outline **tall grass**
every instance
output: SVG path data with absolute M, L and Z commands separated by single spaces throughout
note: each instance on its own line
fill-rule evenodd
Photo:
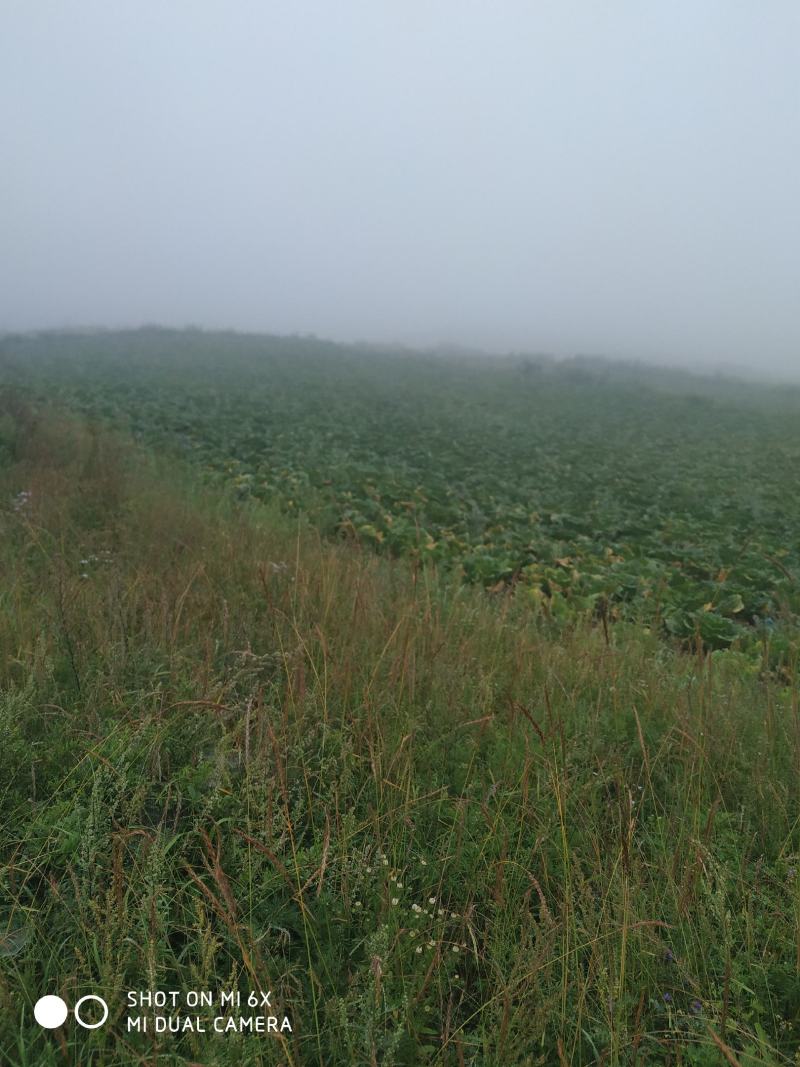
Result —
M 212 493 L 112 435 L 6 400 L 0 424 L 0 644 L 2 664 L 0 707 L 0 1060 L 12 1064 L 318 1064 L 322 1065 L 773 1064 L 794 1062 L 800 1048 L 799 718 L 796 682 L 772 681 L 732 652 L 686 657 L 645 631 L 624 627 L 551 630 L 512 595 L 487 596 L 427 570 L 382 560 L 349 545 L 324 544 L 310 527 Z M 126 990 L 269 989 L 294 1030 L 281 1036 L 128 1033 Z M 43 1031 L 33 1020 L 32 1005 L 43 993 L 104 995 L 111 1013 L 104 1028 Z

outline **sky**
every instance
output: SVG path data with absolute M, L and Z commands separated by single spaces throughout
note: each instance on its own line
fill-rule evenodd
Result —
M 185 324 L 423 345 L 450 343 L 502 351 L 602 354 L 707 367 L 740 366 L 760 372 L 800 374 L 800 5 L 794 0 L 581 0 L 15 0 L 0 0 L 0 330 L 91 325 Z

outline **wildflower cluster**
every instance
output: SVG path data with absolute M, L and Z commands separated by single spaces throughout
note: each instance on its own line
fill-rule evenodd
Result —
M 448 908 L 431 889 L 420 888 L 427 884 L 430 888 L 433 882 L 427 861 L 421 858 L 417 861 L 419 869 L 412 864 L 401 870 L 390 866 L 389 856 L 382 852 L 377 852 L 373 865 L 364 868 L 367 875 L 380 880 L 376 888 L 400 926 L 400 936 L 414 943 L 414 955 L 422 955 L 431 952 L 458 954 L 467 947 L 466 942 L 459 939 L 454 930 L 463 917 Z M 356 898 L 352 907 L 360 912 L 363 908 L 363 901 Z
M 93 566 L 105 564 L 110 564 L 114 561 L 111 553 L 107 550 L 103 550 L 98 554 L 89 554 L 80 560 L 80 565 L 82 569 L 80 575 L 81 579 L 88 579 L 89 575 L 89 568 Z

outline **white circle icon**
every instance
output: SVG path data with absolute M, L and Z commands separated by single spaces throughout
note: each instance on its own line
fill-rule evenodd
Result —
M 93 994 L 89 994 L 80 998 L 73 1009 L 76 1021 L 83 1027 L 87 1029 L 94 1029 L 98 1028 L 104 1024 L 108 1016 L 109 1012 L 108 1006 L 103 998 Z M 80 1007 L 88 1001 L 94 1001 L 98 1003 L 102 1006 L 103 1014 L 99 1021 L 92 1023 L 84 1022 L 79 1014 Z
M 47 995 L 40 998 L 34 1006 L 34 1016 L 39 1025 L 48 1029 L 53 1029 L 62 1025 L 68 1016 L 68 1009 L 64 1000 L 56 995 Z

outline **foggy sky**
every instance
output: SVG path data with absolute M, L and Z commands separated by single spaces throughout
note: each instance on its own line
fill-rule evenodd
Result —
M 49 0 L 0 0 L 0 328 L 158 322 L 424 344 L 449 341 L 499 350 L 600 353 L 709 365 L 725 362 L 783 371 L 800 370 L 800 6 L 793 0 L 606 0 L 486 0 Z

